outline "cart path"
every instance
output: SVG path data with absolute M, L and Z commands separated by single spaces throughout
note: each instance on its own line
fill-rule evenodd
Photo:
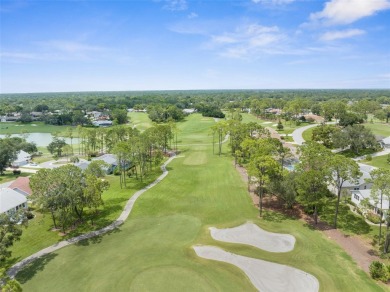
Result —
M 136 200 L 145 192 L 156 185 L 161 181 L 168 175 L 168 171 L 165 167 L 177 156 L 171 156 L 161 167 L 163 173 L 153 182 L 147 186 L 140 190 L 135 193 L 127 202 L 127 203 L 119 217 L 111 224 L 101 229 L 83 234 L 54 244 L 35 253 L 12 266 L 7 272 L 7 273 L 11 278 L 15 277 L 17 273 L 27 265 L 37 259 L 43 256 L 67 246 L 78 242 L 82 240 L 102 235 L 108 232 L 113 230 L 122 224 L 127 219 L 131 212 Z

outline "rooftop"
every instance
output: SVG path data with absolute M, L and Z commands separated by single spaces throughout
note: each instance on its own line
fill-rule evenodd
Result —
M 27 202 L 27 200 L 25 196 L 9 188 L 2 188 L 4 189 L 0 189 L 0 214 L 12 209 L 22 204 Z

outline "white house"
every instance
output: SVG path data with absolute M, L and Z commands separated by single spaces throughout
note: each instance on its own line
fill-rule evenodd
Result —
M 344 182 L 342 189 L 343 190 L 347 190 L 351 191 L 356 190 L 364 190 L 369 189 L 372 187 L 372 183 L 366 181 L 371 179 L 371 175 L 369 174 L 376 168 L 371 166 L 363 164 L 359 164 L 359 169 L 362 174 L 357 180 Z
M 197 110 L 193 108 L 189 108 L 187 109 L 183 109 L 183 112 L 186 114 L 191 114 L 195 112 Z
M 10 214 L 17 211 L 21 209 L 26 209 L 27 207 L 27 197 L 9 188 L 2 188 L 4 189 L 0 189 L 0 214 L 6 213 Z
M 31 155 L 28 153 L 22 150 L 21 149 L 17 155 L 17 159 L 11 163 L 13 165 L 11 166 L 17 167 L 22 166 L 28 164 L 31 159 Z
M 383 148 L 387 148 L 390 149 L 390 137 L 389 137 L 382 139 L 380 142 L 380 143 Z
M 105 127 L 112 126 L 113 125 L 112 121 L 106 120 L 97 120 L 99 121 L 94 121 L 91 123 L 95 126 L 101 127 Z
M 359 207 L 362 201 L 363 200 L 367 198 L 369 199 L 369 202 L 372 207 L 372 211 L 377 214 L 380 215 L 380 211 L 379 211 L 381 206 L 380 202 L 376 202 L 372 199 L 371 194 L 371 190 L 369 189 L 365 189 L 367 190 L 352 190 L 351 193 L 351 201 L 357 205 Z M 382 199 L 382 207 L 383 213 L 387 213 L 387 210 L 389 210 L 389 202 L 385 196 Z

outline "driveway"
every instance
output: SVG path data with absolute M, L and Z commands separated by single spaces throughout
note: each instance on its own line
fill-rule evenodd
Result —
M 319 124 L 310 124 L 312 125 L 305 126 L 297 129 L 292 132 L 292 136 L 295 143 L 295 144 L 299 145 L 303 145 L 305 142 L 302 135 L 305 130 L 321 125 Z
M 58 160 L 53 160 L 41 163 L 39 166 L 39 168 L 46 168 L 50 169 L 57 168 L 64 165 L 69 164 L 74 164 L 72 163 L 66 159 L 60 159 Z M 85 162 L 88 160 L 82 159 L 80 159 L 79 162 Z

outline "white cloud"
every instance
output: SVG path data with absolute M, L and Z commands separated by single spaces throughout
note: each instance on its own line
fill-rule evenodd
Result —
M 182 11 L 187 9 L 188 8 L 187 1 L 185 0 L 165 0 L 165 4 L 163 7 L 164 9 L 172 11 Z
M 256 3 L 267 4 L 277 5 L 288 4 L 293 2 L 296 0 L 253 0 L 251 1 L 255 3 L 258 4 Z
M 221 56 L 233 58 L 251 58 L 261 53 L 273 53 L 274 46 L 279 43 L 285 38 L 284 34 L 280 32 L 278 27 L 274 26 L 263 26 L 256 24 L 252 24 L 240 27 L 239 27 L 233 32 L 226 33 L 212 36 L 209 46 L 210 47 L 218 50 Z
M 325 6 L 323 10 L 319 12 L 313 13 L 309 16 L 312 21 L 322 21 L 326 24 L 349 24 L 354 22 L 362 18 L 370 16 L 382 10 L 390 9 L 390 4 L 389 0 L 331 0 L 325 4 Z
M 189 19 L 193 19 L 198 17 L 198 14 L 197 14 L 193 12 L 192 12 L 186 17 Z
M 356 29 L 346 29 L 348 30 L 333 31 L 329 31 L 323 34 L 320 38 L 321 41 L 333 41 L 333 40 L 349 38 L 360 35 L 365 34 L 365 32 L 364 30 Z
M 105 57 L 108 52 L 112 51 L 112 49 L 91 45 L 82 42 L 65 40 L 50 40 L 48 41 L 34 42 L 34 46 L 30 47 L 28 51 L 21 51 L 5 50 L 0 53 L 0 59 L 5 61 L 16 62 L 21 62 L 38 60 L 51 61 L 89 60 L 99 56 L 99 58 Z
M 93 52 L 102 51 L 105 49 L 104 48 L 96 46 L 94 46 L 79 42 L 62 40 L 53 40 L 49 41 L 41 42 L 36 43 L 46 49 L 53 50 L 55 50 L 68 53 L 82 53 Z

